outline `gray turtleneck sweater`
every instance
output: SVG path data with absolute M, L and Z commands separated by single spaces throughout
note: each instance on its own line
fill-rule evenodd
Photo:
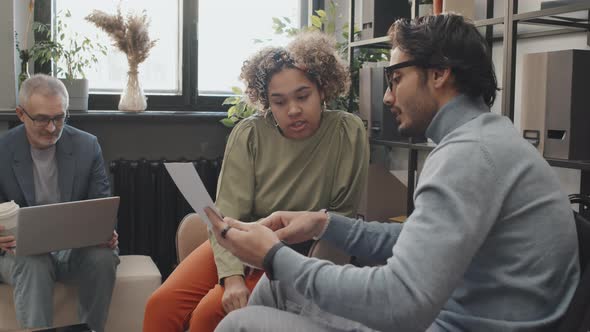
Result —
M 579 280 L 579 269 L 576 230 L 570 206 L 552 169 L 533 146 L 521 138 L 509 119 L 490 112 L 484 102 L 461 95 L 455 98 L 438 111 L 425 134 L 437 144 L 425 162 L 415 193 L 415 209 L 403 226 L 396 224 L 369 223 L 333 215 L 323 238 L 354 255 L 387 260 L 387 265 L 374 267 L 335 266 L 326 261 L 305 257 L 286 247 L 280 249 L 273 259 L 274 278 L 293 286 L 325 311 L 360 322 L 371 328 L 387 331 L 550 331 L 553 325 L 564 313 Z

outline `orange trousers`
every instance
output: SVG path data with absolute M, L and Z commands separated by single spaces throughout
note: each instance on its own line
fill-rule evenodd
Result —
M 144 319 L 143 332 L 165 332 L 184 331 L 188 327 L 190 332 L 204 332 L 213 331 L 226 314 L 223 308 L 221 301 L 224 289 L 218 283 L 218 276 L 212 250 L 208 240 L 183 260 L 167 279 L 150 297 L 147 304 Z M 246 285 L 251 292 L 264 272 L 260 270 L 256 270 L 245 278 Z

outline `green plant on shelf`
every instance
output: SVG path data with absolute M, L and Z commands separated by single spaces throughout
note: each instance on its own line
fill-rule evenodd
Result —
M 232 87 L 232 93 L 235 95 L 225 99 L 221 105 L 231 105 L 227 112 L 227 117 L 221 120 L 221 123 L 227 127 L 233 127 L 238 122 L 243 119 L 251 116 L 257 112 L 257 109 L 247 102 L 244 98 L 244 94 L 242 90 L 238 87 Z

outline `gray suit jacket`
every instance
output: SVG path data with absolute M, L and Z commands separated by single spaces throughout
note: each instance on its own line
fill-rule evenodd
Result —
M 62 202 L 90 199 L 110 196 L 109 182 L 105 169 L 101 149 L 95 136 L 70 126 L 66 125 L 60 138 L 56 144 L 56 155 L 58 170 L 58 181 Z M 7 132 L 4 136 L 0 137 L 0 203 L 13 200 L 22 207 L 27 206 L 32 206 L 36 204 L 33 174 L 33 164 L 30 149 L 24 126 L 20 125 Z

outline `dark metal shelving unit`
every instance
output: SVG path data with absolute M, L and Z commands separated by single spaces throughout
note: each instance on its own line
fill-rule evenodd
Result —
M 577 4 L 565 5 L 553 8 L 546 9 L 535 11 L 528 12 L 524 13 L 518 13 L 514 12 L 512 16 L 513 21 L 523 21 L 540 18 L 548 16 L 553 16 L 561 14 L 566 14 L 579 11 L 590 10 L 590 3 L 579 3 Z M 560 25 L 559 21 L 556 20 L 553 24 Z M 519 2 L 517 0 L 508 0 L 512 1 Z
M 407 211 L 411 212 L 414 208 L 413 201 L 413 197 L 415 188 L 416 176 L 416 172 L 418 165 L 418 151 L 432 151 L 436 146 L 435 144 L 426 142 L 422 143 L 415 143 L 408 141 L 398 141 L 374 139 L 370 139 L 370 144 L 373 146 L 384 146 L 392 148 L 404 148 L 408 150 L 408 180 L 407 203 Z
M 566 160 L 549 158 L 545 158 L 550 165 L 553 166 L 563 168 L 576 169 L 584 171 L 590 171 L 590 160 L 586 161 L 572 160 Z
M 389 39 L 387 36 L 383 36 L 385 37 L 380 37 L 371 39 L 356 41 L 350 43 L 350 47 L 352 48 L 359 47 L 380 48 L 390 48 Z
M 556 16 L 560 14 L 565 14 L 582 11 L 590 11 L 590 2 L 568 5 L 522 13 L 518 13 L 518 0 L 507 0 L 505 11 L 505 22 L 503 23 L 505 27 L 503 38 L 504 42 L 503 48 L 504 52 L 503 82 L 502 83 L 503 90 L 502 103 L 502 113 L 513 120 L 514 116 L 514 99 L 515 65 L 517 44 L 516 42 L 521 36 L 518 35 L 518 24 L 539 24 L 567 28 L 576 28 L 580 31 L 585 31 L 589 32 L 588 43 L 590 46 L 590 26 L 587 15 L 585 21 L 577 22 L 573 26 L 571 20 L 564 19 Z M 555 30 L 544 33 L 534 33 L 532 37 L 555 34 Z
M 505 23 L 504 22 L 504 17 L 498 17 L 494 18 L 491 18 L 479 20 L 477 20 L 473 22 L 476 27 L 484 27 L 496 25 Z
M 486 18 L 474 21 L 475 27 L 484 27 L 486 40 L 490 46 L 499 41 L 503 43 L 502 50 L 503 54 L 502 81 L 502 114 L 514 121 L 514 100 L 516 67 L 516 48 L 518 39 L 555 35 L 580 31 L 586 31 L 588 35 L 588 45 L 590 45 L 590 22 L 588 18 L 590 14 L 590 0 L 586 3 L 581 3 L 534 11 L 518 13 L 518 0 L 506 0 L 503 17 L 494 17 L 494 0 L 486 0 Z M 393 141 L 372 139 L 369 144 L 397 148 L 408 148 L 408 215 L 413 211 L 413 197 L 418 151 L 431 151 L 436 145 L 425 143 L 413 143 L 406 141 Z M 350 0 L 349 17 L 349 44 L 348 55 L 349 63 L 354 55 L 353 48 L 390 48 L 388 36 L 359 41 L 355 41 L 353 31 L 355 19 L 354 11 L 355 5 L 355 0 Z M 590 161 L 561 160 L 546 158 L 550 166 L 581 170 L 580 193 L 590 194 Z M 561 29 L 518 34 L 518 24 L 542 25 L 560 27 Z M 566 14 L 588 10 L 588 15 L 585 20 L 573 20 L 558 15 Z M 493 28 L 497 25 L 503 25 L 504 31 L 501 37 L 493 35 Z
M 588 34 L 587 44 L 590 45 L 590 23 L 588 19 L 590 15 L 590 2 L 567 5 L 530 12 L 518 13 L 518 0 L 507 0 L 507 4 L 505 14 L 506 19 L 504 24 L 507 28 L 504 32 L 503 40 L 504 59 L 502 109 L 503 114 L 514 120 L 514 85 L 516 74 L 515 69 L 515 65 L 517 46 L 517 39 L 523 38 L 518 32 L 518 24 L 531 24 L 561 27 L 562 29 L 530 34 L 530 37 L 544 36 L 577 31 L 586 31 Z M 548 162 L 551 166 L 563 168 L 576 169 L 581 171 L 580 193 L 586 194 L 590 194 L 590 161 L 563 160 L 546 158 Z M 587 11 L 586 20 L 573 20 L 559 16 L 557 15 L 572 13 L 581 11 Z
M 433 150 L 436 146 L 436 144 L 430 143 L 424 142 L 426 143 L 413 143 L 406 141 L 395 141 L 387 140 L 371 139 L 370 144 L 386 146 L 393 147 L 402 148 L 406 148 L 425 151 L 429 151 Z

